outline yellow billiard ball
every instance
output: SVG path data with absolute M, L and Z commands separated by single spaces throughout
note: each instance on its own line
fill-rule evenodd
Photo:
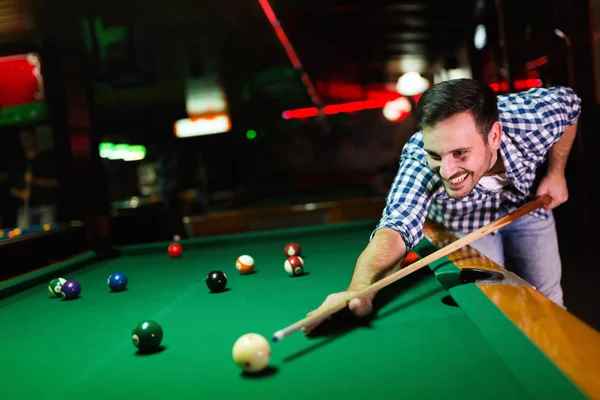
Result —
M 234 362 L 245 372 L 253 373 L 262 371 L 269 363 L 271 355 L 271 350 L 268 341 L 261 335 L 254 333 L 248 333 L 238 338 L 233 347 L 232 354 Z

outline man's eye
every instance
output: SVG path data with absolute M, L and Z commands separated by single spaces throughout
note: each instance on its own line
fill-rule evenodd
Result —
M 465 150 L 457 150 L 459 151 L 455 151 L 454 154 L 458 156 L 462 156 L 466 154 L 468 152 Z

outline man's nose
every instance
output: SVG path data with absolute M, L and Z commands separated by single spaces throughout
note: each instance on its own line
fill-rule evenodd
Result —
M 454 176 L 456 174 L 457 170 L 456 164 L 448 157 L 446 157 L 441 160 L 440 174 L 443 179 L 448 180 Z

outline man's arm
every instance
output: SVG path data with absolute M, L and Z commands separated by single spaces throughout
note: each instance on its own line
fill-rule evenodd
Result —
M 565 169 L 570 151 L 572 147 L 577 131 L 577 122 L 573 125 L 567 127 L 561 137 L 553 146 L 550 150 L 548 156 L 548 169 L 547 174 L 564 174 Z
M 567 127 L 559 140 L 553 145 L 548 154 L 548 169 L 546 174 L 540 181 L 536 194 L 538 196 L 546 194 L 552 198 L 551 202 L 545 206 L 545 209 L 551 210 L 566 202 L 569 196 L 568 192 L 568 188 L 565 175 L 565 169 L 570 151 L 576 134 L 577 126 L 577 122 L 573 125 Z
M 349 294 L 354 293 L 395 272 L 398 265 L 406 253 L 406 245 L 400 234 L 392 229 L 388 228 L 382 228 L 377 230 L 369 243 L 358 258 L 350 284 L 346 291 L 330 294 L 318 309 L 307 314 L 310 315 L 319 310 L 330 306 L 337 303 L 343 299 Z M 368 296 L 352 299 L 347 307 L 359 317 L 366 316 L 372 312 L 372 302 L 377 293 L 372 293 Z M 323 321 L 320 321 L 310 326 L 303 327 L 302 331 L 306 333 L 310 332 Z
M 423 226 L 425 222 L 428 209 L 432 200 L 432 194 L 439 185 L 439 181 L 423 160 L 418 155 L 423 152 L 421 136 L 415 135 L 404 147 L 399 169 L 387 199 L 387 203 L 382 216 L 371 237 L 368 245 L 363 251 L 356 262 L 350 284 L 345 291 L 331 294 L 325 300 L 317 310 L 313 311 L 309 315 L 335 304 L 396 271 L 399 264 L 409 249 L 414 247 L 423 236 Z M 353 298 L 348 304 L 348 308 L 358 316 L 365 316 L 372 312 L 372 301 L 377 293 L 373 293 L 367 296 Z M 311 326 L 304 327 L 303 332 L 310 332 L 323 321 L 320 321 Z
M 368 245 L 361 254 L 357 261 L 348 291 L 358 291 L 370 285 L 388 275 L 394 272 L 399 262 L 406 256 L 406 245 L 400 234 L 392 229 L 388 228 L 382 228 L 377 231 Z
M 567 184 L 565 176 L 565 169 L 570 151 L 572 147 L 577 131 L 578 121 L 581 111 L 581 100 L 577 96 L 573 90 L 569 88 L 559 87 L 552 89 L 551 96 L 554 100 L 549 102 L 546 111 L 548 114 L 557 118 L 550 118 L 550 122 L 547 127 L 548 131 L 553 132 L 556 137 L 560 136 L 556 142 L 554 142 L 548 150 L 548 167 L 546 175 L 540 181 L 536 194 L 538 196 L 546 194 L 552 198 L 551 202 L 545 206 L 545 209 L 551 210 L 566 202 L 569 196 Z

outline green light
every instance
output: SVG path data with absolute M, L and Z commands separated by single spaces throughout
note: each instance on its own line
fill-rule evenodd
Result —
M 246 134 L 247 139 L 251 140 L 256 138 L 257 134 L 257 132 L 255 130 L 251 129 L 247 131 Z
M 99 146 L 100 157 L 111 160 L 138 161 L 144 159 L 146 155 L 146 148 L 141 145 L 115 144 L 107 142 L 102 142 Z

